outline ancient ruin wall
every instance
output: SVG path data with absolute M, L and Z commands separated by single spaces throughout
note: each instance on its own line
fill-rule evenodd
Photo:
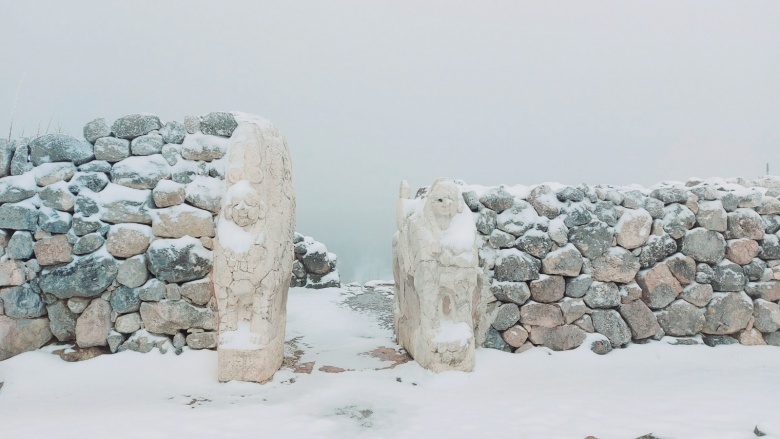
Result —
M 0 140 L 0 360 L 39 347 L 51 341 L 73 343 L 82 348 L 94 347 L 112 352 L 130 349 L 144 352 L 155 348 L 180 352 L 184 345 L 196 349 L 216 347 L 216 307 L 211 292 L 212 244 L 224 186 L 225 153 L 231 136 L 243 116 L 239 113 L 211 113 L 201 117 L 187 117 L 184 122 L 163 123 L 155 115 L 137 114 L 122 117 L 110 125 L 103 119 L 96 119 L 84 126 L 84 140 L 61 134 L 49 134 L 32 139 Z M 335 256 L 314 239 L 296 234 L 292 286 L 323 287 L 340 285 Z
M 479 261 L 490 329 L 479 342 L 482 346 L 520 353 L 534 346 L 545 346 L 556 351 L 580 347 L 588 333 L 600 333 L 605 338 L 592 348 L 602 353 L 625 345 L 668 336 L 688 339 L 681 343 L 780 345 L 780 178 L 768 177 L 754 180 L 736 179 L 691 180 L 684 182 L 659 184 L 651 188 L 547 184 L 487 187 L 459 183 L 464 200 L 472 212 L 478 234 Z M 418 192 L 417 198 L 426 197 L 425 187 Z

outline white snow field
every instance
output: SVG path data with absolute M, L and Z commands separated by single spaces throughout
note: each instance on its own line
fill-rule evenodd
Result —
M 295 340 L 300 356 L 265 385 L 235 382 L 218 384 L 216 352 L 185 350 L 183 355 L 125 352 L 71 364 L 50 353 L 56 346 L 0 361 L 0 438 L 434 438 L 586 438 L 636 438 L 651 432 L 661 438 L 754 438 L 756 424 L 771 437 L 780 438 L 780 351 L 777 347 L 732 345 L 715 347 L 671 345 L 669 339 L 633 346 L 600 357 L 589 350 L 590 340 L 574 351 L 554 352 L 539 347 L 518 355 L 479 348 L 474 373 L 431 373 L 411 361 L 399 365 L 367 354 L 382 346 L 397 350 L 388 321 L 389 296 L 379 290 L 363 294 L 359 288 L 316 290 L 299 288 L 289 291 L 287 340 Z M 310 374 L 299 372 L 314 361 Z

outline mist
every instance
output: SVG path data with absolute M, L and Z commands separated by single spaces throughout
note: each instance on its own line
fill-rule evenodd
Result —
M 767 162 L 774 174 L 780 170 L 780 3 L 765 1 L 601 1 L 597 2 L 451 1 L 402 1 L 263 1 L 3 2 L 0 6 L 0 136 L 7 137 L 13 119 L 12 137 L 57 131 L 81 137 L 83 124 L 99 116 L 111 121 L 127 113 L 150 112 L 167 121 L 210 112 L 236 110 L 263 115 L 278 126 L 290 144 L 297 197 L 297 230 L 322 242 L 338 256 L 343 283 L 391 277 L 390 244 L 395 227 L 394 212 L 399 183 L 406 178 L 414 189 L 444 175 L 479 184 L 589 183 L 644 184 L 697 177 L 763 175 Z

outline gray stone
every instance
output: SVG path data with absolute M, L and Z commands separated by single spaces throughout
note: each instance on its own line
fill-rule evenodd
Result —
M 139 190 L 111 183 L 107 187 L 102 193 L 110 194 L 100 199 L 101 210 L 100 219 L 111 224 L 129 223 L 152 224 L 152 219 L 148 210 L 151 199 L 151 191 L 147 190 Z
M 554 242 L 561 247 L 566 245 L 568 242 L 568 228 L 560 218 L 557 218 L 549 222 L 548 229 L 548 234 L 553 241 Z
M 73 248 L 73 253 L 76 255 L 83 255 L 91 253 L 95 251 L 100 248 L 104 244 L 105 240 L 99 233 L 92 233 L 83 236 L 79 238 Z
M 164 142 L 171 144 L 181 144 L 187 134 L 185 126 L 181 123 L 176 121 L 172 121 L 167 123 L 160 129 L 160 133 Z
M 76 257 L 73 262 L 66 265 L 42 269 L 39 284 L 42 291 L 60 298 L 83 297 L 98 297 L 115 280 L 118 270 L 116 261 L 108 254 L 104 252 L 97 252 L 84 256 Z
M 511 327 L 517 323 L 520 318 L 520 310 L 517 304 L 511 303 L 504 303 L 498 307 L 498 310 L 492 326 L 499 331 L 503 331 Z
M 38 212 L 35 206 L 28 202 L 23 202 L 19 203 L 8 203 L 0 205 L 0 229 L 37 231 Z
M 145 114 L 131 114 L 117 119 L 112 125 L 112 131 L 116 137 L 123 139 L 132 139 L 141 136 L 150 132 L 161 128 L 161 122 L 157 116 Z
M 44 186 L 62 181 L 67 181 L 71 179 L 76 172 L 76 168 L 72 163 L 66 162 L 62 162 L 58 163 L 45 163 L 33 169 L 33 174 L 35 181 L 38 186 Z
M 217 347 L 218 339 L 218 334 L 215 332 L 200 332 L 188 334 L 186 338 L 186 343 L 189 348 L 197 350 L 204 349 L 214 349 Z
M 572 323 L 579 319 L 588 312 L 588 309 L 582 300 L 577 299 L 565 298 L 558 305 L 563 315 L 565 323 L 568 324 Z
M 762 221 L 764 225 L 764 229 L 766 234 L 774 234 L 780 230 L 780 215 L 762 215 Z
M 79 171 L 85 173 L 109 173 L 111 170 L 111 164 L 106 161 L 102 160 L 94 160 L 87 163 L 80 165 L 78 168 Z
M 617 311 L 613 310 L 594 310 L 591 315 L 594 327 L 597 332 L 607 337 L 613 346 L 622 346 L 631 341 L 631 332 L 628 326 Z
M 645 198 L 643 208 L 646 209 L 653 219 L 661 219 L 664 215 L 664 203 L 656 198 L 647 197 L 649 198 Z
M 159 302 L 144 302 L 141 304 L 140 311 L 145 328 L 152 333 L 174 335 L 180 331 L 192 328 L 197 328 L 207 330 L 215 330 L 217 321 L 215 313 L 210 308 L 198 308 L 183 301 L 174 301 L 164 300 Z
M 746 238 L 756 240 L 761 240 L 764 236 L 764 224 L 760 215 L 751 209 L 744 208 L 740 208 L 728 214 L 727 227 L 725 234 L 728 239 Z
M 694 281 L 696 273 L 696 262 L 691 258 L 678 253 L 666 259 L 664 262 L 667 266 L 674 277 L 679 281 L 681 285 L 689 285 Z
M 755 208 L 760 206 L 762 201 L 763 193 L 757 190 L 754 189 L 737 194 L 738 203 L 738 207 L 743 208 Z
M 112 292 L 109 300 L 112 310 L 118 314 L 124 314 L 138 311 L 141 303 L 138 289 L 124 286 L 120 286 Z
M 780 259 L 780 240 L 777 235 L 773 234 L 766 234 L 763 239 L 760 246 L 759 255 L 762 259 L 769 260 L 773 260 Z
M 141 318 L 139 313 L 135 312 L 134 313 L 118 316 L 115 323 L 115 328 L 117 332 L 124 334 L 129 334 L 133 333 L 141 328 Z
M 148 272 L 146 266 L 146 259 L 144 255 L 137 255 L 121 262 L 119 266 L 116 281 L 122 285 L 132 288 L 138 287 L 144 284 L 148 278 Z
M 662 219 L 664 231 L 668 233 L 673 239 L 679 239 L 686 235 L 686 232 L 694 226 L 696 221 L 695 215 L 686 206 L 678 204 L 670 204 L 664 208 L 664 215 Z
M 524 325 L 540 326 L 550 328 L 563 325 L 565 323 L 561 309 L 557 306 L 553 304 L 542 304 L 533 302 L 529 302 L 520 307 L 520 316 L 519 321 Z
M 723 206 L 726 211 L 731 212 L 735 211 L 738 207 L 739 201 L 738 197 L 734 193 L 729 192 L 722 195 L 720 199 Z
M 745 291 L 747 295 L 753 298 L 761 299 L 772 302 L 780 301 L 780 281 L 771 280 L 773 281 L 749 283 L 745 286 Z
M 501 186 L 492 188 L 483 194 L 479 199 L 480 203 L 489 209 L 497 213 L 500 213 L 512 207 L 514 202 L 514 197 L 505 190 L 503 186 Z
M 625 285 L 620 286 L 619 289 L 622 304 L 626 304 L 640 299 L 642 294 L 642 290 L 635 281 Z
M 683 289 L 678 280 L 672 274 L 665 264 L 660 264 L 650 269 L 641 271 L 637 274 L 636 281 L 642 290 L 642 295 L 641 300 L 647 304 L 651 309 L 659 309 L 663 308 L 676 299 Z
M 667 234 L 664 234 L 660 236 L 650 236 L 646 244 L 641 249 L 638 258 L 641 268 L 648 268 L 654 265 L 659 261 L 673 254 L 677 251 L 677 244 L 675 240 Z
M 303 278 L 306 276 L 306 272 L 304 267 L 302 263 L 298 260 L 293 261 L 293 267 L 292 272 L 295 277 L 299 278 Z
M 720 233 L 702 228 L 696 228 L 688 232 L 684 237 L 681 250 L 683 254 L 691 257 L 699 262 L 716 263 L 722 260 L 725 254 L 726 245 L 726 241 Z
M 754 328 L 763 333 L 770 333 L 780 330 L 780 305 L 760 299 L 756 299 L 754 303 L 753 315 L 754 319 Z
M 179 332 L 177 332 L 174 336 L 172 340 L 172 345 L 173 345 L 175 349 L 179 349 L 183 348 L 186 344 L 186 338 L 183 333 Z
M 563 188 L 556 191 L 556 197 L 558 200 L 563 202 L 568 201 L 581 202 L 585 197 L 585 193 L 580 189 L 569 186 Z
M 107 342 L 109 349 L 110 353 L 116 353 L 121 345 L 124 341 L 124 337 L 118 332 L 112 330 L 109 334 L 107 338 Z
M 760 259 L 755 258 L 748 264 L 743 266 L 743 271 L 748 280 L 753 282 L 761 280 L 761 278 L 767 268 L 766 263 Z
M 48 318 L 26 319 L 14 319 L 7 316 L 0 315 L 0 361 L 10 358 L 21 353 L 38 349 L 48 342 L 52 337 L 49 327 L 49 322 Z
M 565 282 L 563 277 L 555 275 L 550 276 L 546 275 L 540 275 L 539 279 L 530 282 L 530 291 L 532 300 L 543 303 L 553 303 L 563 298 L 565 289 Z
M 15 150 L 14 146 L 5 139 L 0 139 L 0 177 L 5 177 L 11 175 L 11 164 Z
M 589 314 L 585 314 L 579 319 L 574 322 L 574 324 L 582 329 L 588 333 L 594 333 L 595 331 L 592 320 L 591 316 Z
M 775 346 L 780 347 L 780 331 L 778 331 L 773 333 L 765 335 L 765 341 L 767 345 Z
M 222 194 L 224 191 L 224 182 L 219 179 L 207 177 L 196 177 L 192 182 L 187 185 L 185 191 L 186 195 L 185 198 L 187 202 L 196 207 L 215 213 L 220 211 Z
M 583 263 L 581 254 L 573 244 L 566 244 L 566 245 L 547 254 L 541 262 L 541 269 L 543 273 L 553 275 L 577 276 L 580 273 Z
M 479 201 L 479 197 L 477 196 L 476 192 L 472 191 L 463 191 L 462 196 L 468 208 L 473 212 L 477 212 L 480 210 L 481 206 Z
M 79 347 L 84 348 L 107 345 L 107 338 L 111 330 L 111 309 L 109 303 L 102 299 L 98 298 L 93 300 L 83 313 L 78 318 L 76 324 L 76 342 Z
M 11 259 L 24 260 L 32 257 L 33 251 L 33 238 L 31 233 L 27 231 L 16 231 L 8 241 L 6 248 L 6 256 Z
M 564 325 L 553 328 L 539 327 L 532 327 L 529 336 L 530 341 L 537 345 L 541 345 L 555 351 L 563 351 L 573 349 L 579 347 L 586 338 L 586 333 L 580 328 L 574 325 Z
M 599 201 L 593 209 L 593 212 L 599 220 L 605 222 L 608 226 L 613 226 L 617 225 L 619 215 L 617 209 L 615 209 L 615 205 L 607 201 Z
M 724 345 L 739 344 L 738 340 L 732 337 L 724 335 L 704 335 L 702 338 L 705 345 L 712 347 L 715 347 L 720 345 Z
M 112 169 L 112 182 L 135 189 L 153 189 L 159 181 L 170 178 L 171 174 L 169 165 L 162 155 L 156 154 L 142 157 L 129 157 L 115 164 Z
M 574 278 L 567 278 L 566 281 L 565 295 L 569 297 L 575 298 L 579 298 L 584 297 L 587 292 L 588 292 L 593 281 L 592 275 L 583 274 Z
M 159 134 L 153 132 L 136 138 L 131 141 L 131 154 L 138 156 L 147 156 L 160 153 L 164 144 L 163 137 Z
M 74 313 L 78 314 L 82 313 L 91 302 L 91 300 L 87 298 L 80 298 L 76 297 L 67 300 L 67 305 L 69 310 Z
M 0 178 L 0 203 L 17 202 L 27 199 L 35 195 L 38 189 L 35 180 L 28 175 L 23 175 L 19 176 L 11 176 Z
M 93 192 L 100 192 L 108 185 L 109 180 L 105 173 L 99 172 L 77 172 L 68 184 L 68 190 L 74 194 L 79 194 L 86 188 Z
M 192 161 L 199 161 L 210 162 L 221 158 L 226 154 L 227 146 L 227 142 L 223 139 L 212 136 L 196 135 L 187 137 L 180 147 L 180 154 L 184 159 Z M 199 175 L 205 175 L 205 164 Z
M 98 216 L 88 217 L 84 217 L 80 214 L 75 214 L 72 218 L 72 232 L 77 236 L 83 236 L 87 234 L 95 232 L 101 229 L 101 227 L 105 224 L 96 217 Z
M 332 272 L 324 275 L 310 274 L 306 287 L 316 289 L 333 288 L 337 288 L 341 286 L 339 274 L 336 270 Z
M 166 285 L 158 279 L 152 278 L 139 288 L 137 288 L 140 300 L 154 302 L 158 302 L 166 298 L 167 290 Z
M 619 310 L 620 314 L 628 325 L 631 331 L 632 337 L 639 340 L 652 337 L 659 333 L 661 327 L 652 311 L 639 299 L 629 303 L 620 305 Z
M 39 193 L 39 197 L 43 206 L 62 211 L 73 211 L 75 201 L 73 195 L 69 192 L 66 182 L 61 184 L 56 184 L 50 185 L 42 189 Z
M 595 222 L 587 225 L 570 228 L 568 238 L 580 252 L 584 256 L 589 259 L 594 259 L 604 253 L 611 245 L 614 234 L 613 230 L 604 222 Z
M 752 316 L 753 310 L 753 304 L 749 297 L 744 293 L 715 293 L 705 312 L 705 324 L 702 332 L 708 334 L 722 335 L 735 333 L 745 328 Z
M 594 281 L 590 286 L 584 298 L 585 303 L 591 308 L 609 308 L 619 306 L 621 302 L 620 299 L 620 295 L 618 287 L 612 282 L 604 282 Z
M 651 192 L 649 196 L 653 198 L 657 199 L 661 201 L 665 204 L 678 203 L 685 203 L 688 198 L 688 191 L 684 189 L 680 188 L 670 188 L 662 188 L 656 189 Z
M 683 291 L 679 297 L 684 300 L 698 307 L 703 307 L 707 305 L 711 299 L 713 294 L 713 289 L 711 285 L 707 284 L 692 283 L 683 289 Z
M 130 156 L 130 141 L 123 139 L 118 139 L 114 137 L 103 137 L 96 140 L 94 147 L 95 159 L 108 162 L 118 162 Z
M 150 271 L 159 279 L 168 282 L 183 282 L 204 277 L 211 271 L 212 263 L 212 252 L 205 249 L 198 239 L 189 236 L 177 239 L 158 239 L 152 243 L 146 253 Z
M 209 303 L 212 296 L 211 293 L 211 284 L 209 278 L 201 279 L 181 284 L 181 295 L 189 300 L 194 304 L 203 306 Z
M 679 337 L 686 336 L 692 336 L 702 331 L 705 323 L 704 311 L 696 306 L 684 300 L 677 300 L 661 311 L 656 313 L 657 320 L 667 335 Z
M 14 153 L 10 168 L 10 173 L 12 176 L 21 175 L 33 169 L 33 166 L 29 159 L 29 154 L 28 139 L 17 139 L 12 144 L 14 147 Z
M 84 216 L 90 216 L 99 213 L 100 210 L 97 201 L 93 197 L 89 196 L 80 195 L 80 196 L 75 197 L 75 209 L 76 213 L 80 213 Z
M 504 340 L 499 332 L 492 327 L 491 326 L 488 330 L 484 343 L 483 342 L 483 347 L 487 348 L 500 350 L 508 352 L 511 352 L 511 348 Z
M 619 219 L 615 227 L 617 244 L 629 250 L 634 249 L 643 245 L 647 242 L 651 232 L 653 220 L 649 213 L 643 209 L 632 210 L 628 208 Z
M 57 162 L 72 162 L 78 165 L 88 162 L 94 158 L 94 153 L 92 145 L 67 135 L 59 134 L 46 134 L 31 141 L 29 145 L 31 160 L 34 166 L 39 166 L 44 163 Z
M 302 256 L 302 262 L 307 272 L 318 274 L 327 274 L 330 270 L 330 266 L 328 262 L 328 252 L 324 245 L 321 244 L 317 245 L 311 245 L 307 248 L 307 252 Z
M 613 349 L 608 339 L 604 339 L 602 340 L 596 340 L 591 343 L 591 351 L 599 355 L 605 355 L 611 352 Z
M 46 314 L 45 304 L 38 293 L 35 290 L 29 282 L 20 286 L 9 287 L 0 289 L 0 297 L 4 306 L 4 314 L 9 317 L 21 319 L 27 319 L 40 317 Z
M 234 117 L 231 113 L 223 112 L 213 112 L 199 118 L 200 124 L 200 130 L 205 134 L 226 137 L 230 137 L 238 125 Z
M 490 209 L 483 209 L 477 214 L 475 223 L 477 230 L 484 235 L 490 235 L 497 226 L 496 220 L 497 216 L 496 212 Z
M 524 234 L 515 241 L 514 244 L 516 248 L 538 258 L 543 258 L 549 251 L 552 245 L 552 241 L 547 233 L 536 229 L 531 229 Z M 506 234 L 508 235 L 513 237 L 513 235 Z
M 78 315 L 70 310 L 63 301 L 57 301 L 47 307 L 47 312 L 50 323 L 50 329 L 52 333 L 59 341 L 63 342 L 75 340 L 76 334 L 76 323 Z
M 631 252 L 619 247 L 612 247 L 596 258 L 592 260 L 593 273 L 593 277 L 596 281 L 627 283 L 632 281 L 640 268 L 638 260 Z
M 499 281 L 505 281 L 514 282 L 538 279 L 541 262 L 537 259 L 527 254 L 514 249 L 498 251 L 500 257 L 496 260 L 495 271 L 495 279 Z
M 72 215 L 66 212 L 62 212 L 46 207 L 41 207 L 38 213 L 38 223 L 41 230 L 56 234 L 64 234 L 68 232 L 72 224 Z
M 185 204 L 160 209 L 153 212 L 152 229 L 155 236 L 162 237 L 180 238 L 186 235 L 193 237 L 211 237 L 215 236 L 215 224 L 211 212 Z
M 725 260 L 714 267 L 714 273 L 710 283 L 715 291 L 728 292 L 737 292 L 742 290 L 747 282 L 746 278 L 743 271 L 740 266 L 729 261 Z
M 516 236 L 521 236 L 527 231 L 531 229 L 537 224 L 543 221 L 531 205 L 526 202 L 518 199 L 511 207 L 500 213 L 496 217 L 496 227 L 501 230 Z
M 98 138 L 109 136 L 111 134 L 111 130 L 104 118 L 96 118 L 96 119 L 86 124 L 83 129 L 83 136 L 89 143 L 94 144 Z
M 520 305 L 524 304 L 530 297 L 530 290 L 526 282 L 498 282 L 494 280 L 491 287 L 492 294 L 499 300 L 503 302 L 511 302 Z
M 582 203 L 576 203 L 563 209 L 566 215 L 563 223 L 568 227 L 572 227 L 587 224 L 593 219 L 593 216 L 586 205 Z
M 714 275 L 714 271 L 710 265 L 703 263 L 698 263 L 697 266 L 697 271 L 695 279 L 696 282 L 704 284 L 708 284 L 712 282 L 712 278 Z

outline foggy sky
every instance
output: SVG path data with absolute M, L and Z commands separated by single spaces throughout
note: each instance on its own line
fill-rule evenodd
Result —
M 644 184 L 695 177 L 763 175 L 766 161 L 780 175 L 780 3 L 772 1 L 602 1 L 596 2 L 446 1 L 141 1 L 113 2 L 0 0 L 0 136 L 7 137 L 17 91 L 13 137 L 57 130 L 81 137 L 83 124 L 99 116 L 111 121 L 125 114 L 147 112 L 159 115 L 164 122 L 215 111 L 237 110 L 262 115 L 276 124 L 290 143 L 298 205 L 296 229 L 323 242 L 339 256 L 343 282 L 391 277 L 390 242 L 394 229 L 394 207 L 400 180 L 407 179 L 414 189 L 444 175 L 479 184 L 589 183 Z

